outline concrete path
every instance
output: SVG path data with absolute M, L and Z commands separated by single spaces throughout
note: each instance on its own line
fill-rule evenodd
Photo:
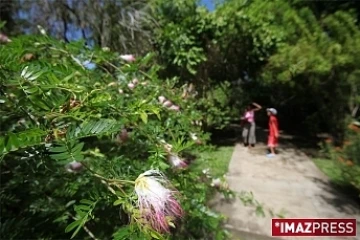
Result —
M 229 185 L 232 190 L 237 192 L 246 191 L 252 191 L 256 200 L 264 204 L 265 209 L 271 209 L 276 213 L 283 211 L 286 217 L 309 218 L 341 218 L 345 217 L 358 219 L 357 234 L 358 238 L 346 238 L 349 239 L 360 239 L 360 205 L 350 200 L 334 189 L 330 184 L 327 178 L 303 152 L 289 147 L 280 150 L 280 154 L 275 158 L 269 160 L 265 155 L 267 146 L 263 145 L 258 146 L 250 151 L 238 143 L 235 147 L 229 167 L 227 178 Z M 257 216 L 254 210 L 254 207 L 246 206 L 238 199 L 231 202 L 226 201 L 219 196 L 212 203 L 215 209 L 228 217 L 226 227 L 240 237 L 240 239 L 265 239 L 264 236 L 271 236 L 271 217 L 267 212 L 265 217 Z M 243 237 L 250 234 L 252 237 Z M 300 239 L 312 239 L 304 237 Z M 261 235 L 257 238 L 255 234 Z

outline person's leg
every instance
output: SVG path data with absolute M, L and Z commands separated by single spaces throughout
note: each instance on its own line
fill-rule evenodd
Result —
M 249 133 L 249 145 L 250 147 L 255 145 L 256 143 L 256 134 L 255 136 L 256 126 L 254 121 L 252 124 L 251 122 Z
M 278 138 L 276 137 L 274 137 L 273 145 L 272 152 L 275 156 L 276 153 L 276 149 L 278 146 Z
M 271 158 L 275 156 L 275 141 L 274 136 L 269 135 L 268 140 L 268 145 L 270 152 L 271 153 L 267 154 L 267 157 Z
M 242 136 L 243 138 L 243 143 L 246 147 L 248 143 L 248 132 L 249 134 L 248 124 L 245 124 L 243 128 Z
M 275 151 L 275 147 L 271 146 L 273 147 L 270 147 L 270 150 L 271 154 L 275 155 L 276 154 Z

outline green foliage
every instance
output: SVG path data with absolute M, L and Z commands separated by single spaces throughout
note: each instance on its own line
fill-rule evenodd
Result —
M 285 14 L 277 17 L 280 24 L 276 26 L 281 30 L 291 33 L 285 37 L 283 42 L 278 48 L 277 52 L 271 56 L 263 71 L 263 79 L 270 83 L 270 88 L 275 82 L 281 93 L 275 101 L 285 111 L 291 108 L 304 111 L 302 126 L 313 132 L 322 130 L 329 131 L 333 134 L 337 141 L 342 141 L 344 136 L 345 122 L 349 112 L 353 111 L 355 106 L 354 101 L 358 98 L 357 87 L 353 77 L 358 71 L 357 61 L 360 38 L 360 31 L 354 20 L 353 15 L 347 12 L 338 11 L 333 14 L 317 19 L 314 13 L 306 7 L 296 12 L 289 7 Z M 288 97 L 292 102 L 286 101 L 287 106 L 281 104 Z M 293 99 L 291 95 L 296 95 Z M 314 96 L 309 99 L 309 95 Z M 283 90 L 287 89 L 287 93 Z
M 326 165 L 324 160 L 319 160 L 316 162 L 320 167 L 336 184 L 347 187 L 352 186 L 352 188 L 356 189 L 357 193 L 360 194 L 360 127 L 354 123 L 349 125 L 348 131 L 342 147 L 334 147 L 330 138 L 323 145 L 323 152 L 326 153 L 328 158 L 332 160 L 330 164 L 328 161 Z
M 197 169 L 202 170 L 206 165 L 208 169 L 209 169 L 213 176 L 220 177 L 227 173 L 229 164 L 233 151 L 234 147 L 220 147 L 215 149 L 211 148 L 203 150 L 203 152 L 199 153 L 199 159 L 196 159 L 198 160 L 194 162 L 194 167 L 199 168 Z
M 221 229 L 222 217 L 210 211 L 206 204 L 209 197 L 211 178 L 204 181 L 201 168 L 190 165 L 186 170 L 173 167 L 162 144 L 162 139 L 173 146 L 171 151 L 184 159 L 201 146 L 197 145 L 191 137 L 193 132 L 204 145 L 208 137 L 192 122 L 199 119 L 202 114 L 195 106 L 191 96 L 185 99 L 181 97 L 182 89 L 176 87 L 177 82 L 175 78 L 163 80 L 158 77 L 159 67 L 153 63 L 152 53 L 133 62 L 125 62 L 119 54 L 96 48 L 90 49 L 83 46 L 83 42 L 74 42 L 67 44 L 53 39 L 45 35 L 36 36 L 22 36 L 12 39 L 11 43 L 0 46 L 1 132 L 0 142 L 1 170 L 1 237 L 8 239 L 38 238 L 43 239 L 92 239 L 189 239 L 210 238 L 226 235 Z M 186 213 L 184 219 L 171 222 L 172 234 L 159 233 L 143 222 L 136 202 L 138 197 L 134 192 L 134 181 L 140 174 L 150 169 L 160 169 L 181 193 L 180 202 Z M 158 98 L 161 94 L 181 109 L 171 109 L 160 104 Z
M 211 127 L 217 127 L 228 124 L 229 119 L 223 118 L 222 114 L 238 116 L 241 109 L 249 102 L 255 101 L 270 106 L 274 106 L 287 115 L 280 115 L 283 128 L 301 128 L 303 133 L 313 134 L 320 131 L 329 131 L 340 141 L 344 138 L 345 121 L 351 111 L 358 108 L 358 64 L 360 31 L 356 21 L 356 13 L 344 3 L 335 3 L 340 6 L 338 12 L 333 5 L 328 7 L 305 2 L 280 0 L 266 1 L 257 0 L 253 1 L 225 1 L 212 12 L 200 7 L 196 7 L 196 1 L 189 0 L 183 3 L 176 1 L 172 3 L 158 0 L 156 17 L 160 26 L 154 37 L 159 62 L 165 67 L 162 73 L 166 76 L 178 76 L 183 83 L 193 83 L 198 94 L 199 108 L 207 112 L 206 124 Z M 223 83 L 228 81 L 230 85 L 225 91 L 227 98 L 226 107 L 221 106 L 215 101 L 209 101 L 209 95 Z
M 147 2 L 104 1 L 104 8 L 86 5 L 86 14 L 76 18 L 79 5 L 71 12 L 63 3 L 54 13 L 54 18 L 83 28 L 86 21 L 93 39 L 103 49 L 84 47 L 85 41 L 67 43 L 55 40 L 48 36 L 59 34 L 58 30 L 47 33 L 40 27 L 41 35 L 13 38 L 11 43 L 0 46 L 0 147 L 2 182 L 1 201 L 2 206 L 1 230 L 8 239 L 35 237 L 45 239 L 68 238 L 77 230 L 76 238 L 82 238 L 117 239 L 169 238 L 180 239 L 220 239 L 225 236 L 219 229 L 222 217 L 210 212 L 206 205 L 211 179 L 204 179 L 198 166 L 191 165 L 187 170 L 174 169 L 168 160 L 168 153 L 163 149 L 162 140 L 171 145 L 173 153 L 183 158 L 198 152 L 199 144 L 210 137 L 201 130 L 225 127 L 233 118 L 238 120 L 240 110 L 250 102 L 256 101 L 265 107 L 276 107 L 279 111 L 280 127 L 314 134 L 320 131 L 330 132 L 335 138 L 335 145 L 342 144 L 345 138 L 350 138 L 353 144 L 346 146 L 339 155 L 358 166 L 359 146 L 358 136 L 345 134 L 347 118 L 358 116 L 360 103 L 360 74 L 359 65 L 360 33 L 353 4 L 335 2 L 326 6 L 319 3 L 279 0 L 223 1 L 212 13 L 199 6 L 195 0 L 180 1 L 155 0 Z M 116 180 L 134 181 L 140 173 L 152 168 L 162 170 L 183 195 L 182 203 L 188 215 L 180 223 L 176 222 L 171 236 L 158 234 L 137 221 L 136 200 L 131 184 Z M 131 49 L 139 53 L 148 52 L 150 42 L 155 52 L 130 63 L 108 49 Z M 358 168 L 342 164 L 341 168 L 347 181 L 358 187 Z M 86 204 L 78 203 L 83 198 L 97 203 L 79 215 L 70 206 L 74 205 L 87 209 Z M 172 110 L 159 103 L 158 96 L 166 98 L 176 106 Z M 329 147 L 330 158 L 337 159 L 338 153 Z M 48 18 L 39 13 L 35 18 L 47 23 Z M 58 232 L 70 225 L 73 233 Z M 262 205 L 252 200 L 261 216 Z M 50 10 L 56 5 L 58 1 L 49 1 Z M 99 15 L 103 16 L 101 28 L 97 24 Z M 24 4 L 23 10 L 32 9 L 32 4 Z M 21 213 L 23 219 L 13 218 Z M 49 13 L 48 8 L 38 12 Z M 199 139 L 195 141 L 192 134 L 196 134 Z

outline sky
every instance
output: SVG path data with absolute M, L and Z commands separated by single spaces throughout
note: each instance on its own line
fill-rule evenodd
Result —
M 213 11 L 215 8 L 214 0 L 200 0 L 200 4 L 207 7 L 210 11 Z

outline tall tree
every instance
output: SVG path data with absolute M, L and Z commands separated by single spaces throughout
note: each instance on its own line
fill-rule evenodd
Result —
M 0 22 L 4 22 L 6 23 L 4 27 L 5 32 L 10 32 L 13 28 L 13 16 L 12 18 L 13 5 L 11 1 L 3 0 L 1 0 L 0 3 Z
M 75 0 L 58 1 L 54 0 L 22 1 L 16 1 L 19 6 L 13 13 L 14 20 L 22 26 L 24 31 L 29 33 L 33 33 L 37 31 L 37 25 L 40 25 L 53 35 L 66 41 L 81 38 L 87 40 L 88 44 L 93 44 L 125 52 L 145 53 L 149 45 L 150 25 L 154 23 L 151 13 L 150 3 L 144 0 L 128 1 L 130 0 L 102 0 L 98 1 L 84 0 Z

